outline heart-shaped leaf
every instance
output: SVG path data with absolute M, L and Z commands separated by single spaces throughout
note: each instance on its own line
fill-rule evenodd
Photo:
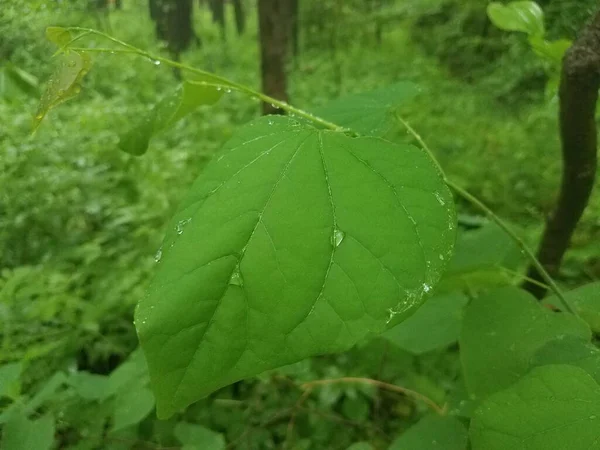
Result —
M 398 145 L 376 138 L 351 138 L 342 133 L 316 130 L 288 118 L 267 116 L 240 129 L 197 180 L 172 221 L 163 244 L 160 261 L 146 299 L 140 302 L 136 311 L 136 324 L 142 348 L 146 354 L 159 417 L 166 417 L 223 386 L 273 368 L 299 361 L 312 355 L 346 350 L 367 336 L 381 332 L 412 314 L 438 281 L 452 251 L 456 219 L 451 195 L 432 161 L 424 152 L 410 145 Z

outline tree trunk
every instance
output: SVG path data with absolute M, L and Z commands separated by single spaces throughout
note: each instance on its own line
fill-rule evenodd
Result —
M 557 275 L 564 255 L 569 245 L 571 237 L 587 204 L 593 187 L 597 164 L 597 133 L 595 119 L 595 114 L 600 84 L 600 11 L 584 29 L 564 57 L 559 91 L 560 105 L 560 133 L 562 145 L 563 169 L 561 188 L 556 209 L 548 219 L 538 252 L 538 259 L 551 276 Z M 524 288 L 540 298 L 544 295 L 546 289 L 532 282 L 524 282 Z M 544 282 L 535 267 L 529 267 L 528 277 L 539 282 Z
M 226 40 L 226 33 L 225 10 L 225 0 L 209 0 L 209 4 L 212 14 L 213 22 L 218 24 L 221 30 L 221 33 L 223 40 Z
M 289 42 L 291 19 L 291 0 L 258 0 L 259 29 L 261 60 L 262 90 L 267 95 L 283 101 L 288 102 L 287 87 L 286 58 Z M 283 111 L 267 103 L 263 103 L 263 114 L 283 114 Z
M 235 22 L 238 35 L 242 35 L 245 30 L 246 20 L 245 11 L 243 3 L 243 0 L 232 0 L 234 8 Z
M 193 39 L 198 40 L 193 29 L 193 0 L 149 0 L 150 17 L 154 20 L 156 27 L 156 35 L 158 39 L 166 41 L 168 50 L 175 59 L 178 60 L 182 51 L 186 50 L 190 45 Z
M 299 19 L 300 21 L 299 12 L 299 0 L 291 0 L 291 39 L 293 56 L 296 58 L 299 54 Z

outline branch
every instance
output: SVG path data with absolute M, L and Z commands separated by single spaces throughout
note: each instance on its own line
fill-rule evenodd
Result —
M 560 134 L 562 146 L 563 168 L 561 187 L 556 208 L 548 220 L 538 251 L 538 259 L 551 276 L 556 276 L 577 224 L 589 200 L 595 179 L 597 163 L 597 133 L 595 119 L 595 114 L 600 84 L 600 12 L 598 12 L 564 56 L 559 93 L 560 103 Z M 524 288 L 540 299 L 545 293 L 546 289 L 535 283 L 528 281 L 523 284 Z M 538 268 L 532 265 L 528 269 L 528 277 L 538 282 L 543 280 Z

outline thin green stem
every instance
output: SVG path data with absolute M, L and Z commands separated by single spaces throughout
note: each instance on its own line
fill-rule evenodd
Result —
M 222 87 L 244 93 L 283 110 L 294 116 L 301 117 L 321 126 L 334 131 L 347 131 L 345 128 L 314 115 L 308 112 L 255 90 L 245 85 L 230 80 L 210 72 L 193 67 L 161 56 L 157 56 L 129 44 L 105 33 L 92 29 L 77 27 L 70 27 L 66 30 L 73 31 L 78 31 L 87 34 L 95 34 L 127 49 L 93 48 L 78 47 L 72 49 L 82 51 L 91 51 L 107 53 L 126 53 L 135 54 L 149 59 L 154 62 L 157 61 L 166 65 L 200 75 L 210 79 L 204 84 Z M 217 83 L 209 83 L 214 80 Z
M 561 302 L 566 310 L 575 315 L 577 315 L 576 309 L 565 297 L 557 285 L 539 261 L 531 249 L 525 243 L 511 228 L 508 224 L 498 216 L 480 200 L 447 177 L 437 159 L 431 150 L 419 134 L 402 118 L 397 113 L 395 117 L 408 131 L 417 141 L 423 149 L 431 158 L 442 174 L 446 184 L 460 196 L 475 206 L 484 213 L 487 217 L 498 225 L 517 245 L 521 250 L 530 260 L 539 272 L 544 280 Z

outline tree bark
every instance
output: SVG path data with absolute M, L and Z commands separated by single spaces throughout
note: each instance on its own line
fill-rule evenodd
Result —
M 226 38 L 226 33 L 225 10 L 225 0 L 209 0 L 210 10 L 211 8 L 213 22 L 218 24 L 221 30 L 221 35 L 224 41 Z
M 563 168 L 561 187 L 556 208 L 547 221 L 538 252 L 538 259 L 552 277 L 558 274 L 562 259 L 569 245 L 572 235 L 589 199 L 595 179 L 597 163 L 597 132 L 595 118 L 596 107 L 600 85 L 600 12 L 598 12 L 584 29 L 564 56 L 559 90 L 560 108 L 560 134 L 562 146 Z M 545 293 L 546 289 L 532 282 L 525 282 L 523 287 L 540 299 Z M 531 266 L 528 271 L 528 277 L 539 282 L 544 282 L 536 268 Z
M 242 35 L 245 31 L 246 19 L 245 11 L 243 3 L 243 0 L 232 0 L 233 5 L 234 9 L 234 14 L 235 18 L 236 28 L 238 35 Z
M 193 0 L 149 0 L 149 5 L 150 17 L 154 20 L 156 27 L 156 34 L 158 39 L 166 41 L 169 52 L 173 55 L 174 59 L 178 60 L 182 51 L 186 50 L 194 38 L 198 43 L 198 39 L 193 29 Z
M 294 58 L 298 57 L 299 53 L 299 22 L 300 18 L 299 13 L 299 0 L 291 0 L 291 37 L 292 51 Z
M 261 60 L 262 92 L 279 100 L 288 102 L 286 64 L 286 58 L 288 50 L 291 26 L 291 0 L 258 0 L 259 32 Z M 283 111 L 268 103 L 263 103 L 263 114 L 283 114 Z

